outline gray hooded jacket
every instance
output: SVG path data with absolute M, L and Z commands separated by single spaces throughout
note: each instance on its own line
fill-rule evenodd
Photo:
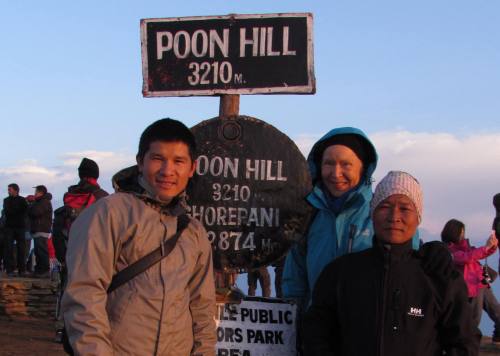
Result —
M 165 355 L 171 356 L 194 355 L 214 355 L 216 338 L 214 317 L 215 309 L 215 296 L 211 247 L 205 230 L 199 222 L 193 219 L 180 237 L 173 251 L 166 258 L 109 294 L 106 292 L 113 276 L 118 272 L 160 246 L 161 242 L 169 238 L 176 232 L 178 216 L 185 211 L 185 203 L 182 195 L 166 206 L 160 204 L 138 184 L 138 173 L 136 165 L 118 173 L 113 179 L 118 192 L 100 200 L 82 212 L 71 228 L 67 257 L 69 279 L 62 303 L 63 314 L 71 344 L 76 355 Z

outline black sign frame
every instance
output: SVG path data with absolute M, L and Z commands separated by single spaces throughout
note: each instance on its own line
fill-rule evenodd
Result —
M 277 13 L 271 14 L 180 17 L 168 18 L 142 19 L 140 24 L 144 97 L 183 96 L 209 96 L 227 94 L 314 94 L 316 90 L 314 72 L 313 39 L 313 15 L 309 13 Z
M 190 182 L 187 191 L 191 217 L 198 219 L 206 228 L 213 249 L 214 267 L 219 272 L 240 272 L 256 269 L 276 262 L 285 255 L 290 247 L 302 237 L 311 213 L 311 209 L 305 198 L 312 188 L 311 178 L 308 169 L 306 159 L 292 140 L 276 128 L 259 119 L 247 116 L 240 116 L 231 118 L 216 117 L 199 123 L 191 129 L 196 138 L 198 155 L 196 174 Z

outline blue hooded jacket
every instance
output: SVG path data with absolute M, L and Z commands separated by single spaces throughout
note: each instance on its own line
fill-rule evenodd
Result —
M 338 257 L 348 253 L 364 250 L 372 246 L 373 230 L 372 221 L 370 215 L 370 202 L 372 198 L 372 176 L 377 164 L 377 154 L 373 145 L 364 133 L 360 129 L 349 127 L 344 127 L 331 130 L 315 143 L 307 159 L 313 182 L 316 182 L 313 189 L 307 197 L 307 201 L 316 211 L 314 219 L 308 229 L 306 239 L 292 248 L 287 256 L 284 267 L 282 287 L 284 297 L 298 299 L 304 307 L 308 306 L 313 288 L 324 267 Z M 335 135 L 354 134 L 360 137 L 372 151 L 368 156 L 371 160 L 365 165 L 360 183 L 343 198 L 343 203 L 338 212 L 334 213 L 328 202 L 329 198 L 325 194 L 318 178 L 321 174 L 316 157 L 321 153 L 322 143 Z M 413 247 L 418 249 L 418 233 L 413 239 Z

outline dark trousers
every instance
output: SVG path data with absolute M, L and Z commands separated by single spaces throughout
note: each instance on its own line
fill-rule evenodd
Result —
M 34 249 L 36 265 L 35 266 L 35 273 L 44 273 L 49 272 L 50 268 L 49 262 L 48 243 L 48 239 L 44 237 L 34 237 Z
M 7 243 L 4 229 L 2 228 L 0 228 L 0 271 L 6 269 L 6 260 L 5 260 L 7 249 Z
M 270 277 L 266 267 L 262 267 L 256 270 L 248 272 L 248 296 L 255 296 L 257 286 L 257 282 L 259 280 L 262 291 L 262 297 L 270 297 L 271 294 Z
M 494 324 L 494 336 L 500 336 L 500 305 L 497 300 L 491 288 L 481 288 L 479 292 L 477 297 L 471 299 L 471 303 L 473 310 L 473 321 L 475 325 L 479 326 L 481 318 L 482 312 L 484 309 Z
M 284 268 L 285 258 L 284 256 L 277 261 L 273 264 L 274 268 L 275 276 L 275 286 L 276 296 L 277 298 L 281 298 L 283 297 L 282 288 L 282 277 Z
M 276 296 L 277 298 L 281 298 L 283 297 L 282 288 L 282 281 L 283 269 L 284 269 L 283 265 L 280 265 L 275 267 L 275 284 Z
M 12 273 L 14 270 L 17 263 L 18 273 L 25 273 L 26 267 L 25 268 L 26 255 L 25 228 L 6 228 L 6 234 L 7 244 L 5 260 L 6 260 L 6 269 L 7 273 Z M 16 247 L 14 250 L 14 241 Z

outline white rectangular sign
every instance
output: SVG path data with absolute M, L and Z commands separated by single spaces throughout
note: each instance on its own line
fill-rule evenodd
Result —
M 243 300 L 240 304 L 217 304 L 216 324 L 217 328 L 217 335 L 216 356 L 269 356 L 273 355 L 286 356 L 296 356 L 296 305 L 287 303 Z

